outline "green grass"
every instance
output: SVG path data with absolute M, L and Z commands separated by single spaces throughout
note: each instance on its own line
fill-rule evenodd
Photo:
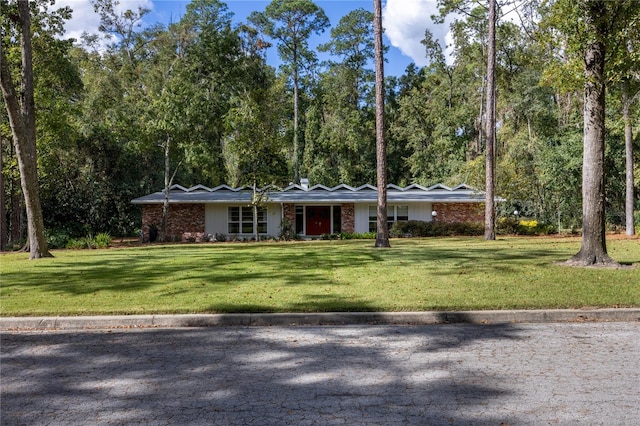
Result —
M 5 254 L 0 257 L 0 316 L 21 316 L 100 314 L 269 312 L 383 311 L 567 308 L 586 307 L 640 307 L 640 269 L 606 269 L 570 268 L 553 264 L 577 253 L 580 243 L 578 238 L 502 238 L 494 242 L 486 242 L 480 238 L 392 239 L 392 249 L 374 249 L 372 241 L 327 241 L 284 243 L 253 243 L 158 245 L 135 248 L 54 252 L 55 258 L 28 261 L 26 254 Z M 620 263 L 640 263 L 640 240 L 634 238 L 608 240 L 609 254 Z

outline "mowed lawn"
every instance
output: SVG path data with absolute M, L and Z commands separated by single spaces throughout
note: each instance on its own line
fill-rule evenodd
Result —
M 565 260 L 579 250 L 580 238 L 566 237 L 500 238 L 492 243 L 477 238 L 393 239 L 391 249 L 374 249 L 372 240 L 275 243 L 237 243 L 154 245 L 132 248 L 74 251 L 54 251 L 55 258 L 29 261 L 26 254 L 4 254 L 0 256 L 0 295 L 2 316 L 106 314 L 272 312 L 385 311 L 570 308 L 593 307 L 640 307 L 640 269 L 570 268 L 553 263 Z M 640 238 L 614 238 L 607 241 L 609 253 L 616 260 L 627 264 L 640 263 Z

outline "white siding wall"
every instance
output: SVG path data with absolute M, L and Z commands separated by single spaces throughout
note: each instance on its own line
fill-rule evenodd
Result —
M 282 208 L 280 204 L 269 204 L 267 212 L 267 235 L 273 237 L 277 237 L 280 232 L 280 225 L 282 218 L 282 214 L 281 210 Z
M 213 204 L 205 204 L 205 233 L 213 235 L 217 233 L 228 234 L 227 219 L 227 205 Z
M 221 204 L 205 204 L 205 233 L 213 235 L 217 233 L 228 234 L 228 207 L 233 205 Z M 267 206 L 267 235 L 272 236 L 276 236 L 280 233 L 281 211 L 281 206 L 278 204 L 271 204 Z M 245 205 L 234 204 L 233 206 L 240 206 L 244 207 Z
M 368 208 L 370 204 L 361 204 L 355 203 L 354 220 L 354 232 L 359 233 L 364 233 L 368 232 L 369 217 L 369 213 Z
M 409 220 L 428 221 L 432 220 L 431 212 L 432 212 L 432 203 L 414 203 L 409 205 Z

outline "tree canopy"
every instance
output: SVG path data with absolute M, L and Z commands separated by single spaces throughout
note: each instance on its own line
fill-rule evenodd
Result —
M 59 238 L 108 232 L 115 236 L 135 234 L 140 225 L 140 212 L 129 200 L 164 187 L 167 175 L 182 185 L 284 185 L 306 176 L 314 183 L 359 185 L 376 182 L 376 115 L 373 13 L 358 8 L 331 25 L 325 13 L 312 0 L 274 0 L 239 23 L 222 0 L 194 0 L 188 4 L 186 13 L 177 23 L 148 24 L 145 9 L 118 12 L 111 0 L 95 0 L 102 19 L 101 31 L 74 41 L 60 38 L 69 11 L 31 7 L 37 166 L 44 224 L 51 244 Z M 524 218 L 534 220 L 551 230 L 578 231 L 583 227 L 583 162 L 586 101 L 585 47 L 597 43 L 604 45 L 602 132 L 597 138 L 601 151 L 602 176 L 598 198 L 603 207 L 597 227 L 603 231 L 625 227 L 630 212 L 638 222 L 640 176 L 638 164 L 640 118 L 639 81 L 640 56 L 637 1 L 555 0 L 543 2 L 497 1 L 495 39 L 495 194 L 505 199 L 496 209 L 498 229 L 502 221 Z M 410 65 L 401 76 L 385 76 L 384 104 L 388 182 L 401 185 L 468 184 L 484 191 L 486 185 L 488 9 L 486 1 L 441 1 L 441 15 L 458 9 L 451 23 L 452 50 L 433 37 L 431 17 L 424 18 L 424 67 Z M 25 203 L 5 100 L 0 113 L 3 185 L 3 228 L 12 245 L 19 246 L 26 238 Z M 15 28 L 3 13 L 3 47 L 8 72 L 16 82 L 20 74 L 20 47 Z M 602 31 L 589 31 L 588 9 L 603 6 Z M 318 49 L 331 55 L 329 60 L 321 63 L 309 40 L 327 30 L 328 38 Z M 278 50 L 281 65 L 276 69 L 265 60 L 269 49 Z M 2 8 L 13 3 L 0 0 Z

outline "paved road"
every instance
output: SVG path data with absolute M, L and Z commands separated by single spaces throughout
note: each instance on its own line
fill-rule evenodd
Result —
M 495 325 L 380 326 L 144 329 L 85 331 L 3 332 L 1 339 L 1 425 L 108 425 L 119 424 L 152 425 L 358 425 L 459 425 L 582 424 L 637 425 L 640 421 L 640 322 L 590 323 Z

